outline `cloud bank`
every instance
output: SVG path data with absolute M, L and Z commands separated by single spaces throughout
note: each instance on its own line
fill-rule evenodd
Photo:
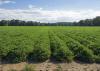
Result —
M 0 12 L 0 20 L 4 19 L 8 20 L 12 19 L 16 19 L 29 21 L 33 21 L 48 22 L 63 22 L 74 21 L 78 21 L 82 19 L 91 18 L 93 18 L 97 16 L 100 16 L 100 10 L 91 10 L 93 9 L 87 10 L 81 10 L 77 11 L 73 10 L 46 10 L 42 8 L 38 8 L 32 5 L 31 6 L 30 4 L 28 9 L 2 9 L 1 7 Z
M 12 0 L 0 0 L 0 5 L 5 4 L 12 3 L 16 3 Z

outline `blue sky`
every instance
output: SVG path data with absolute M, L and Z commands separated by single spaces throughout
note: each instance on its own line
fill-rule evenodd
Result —
M 34 5 L 38 7 L 43 7 L 41 8 L 50 9 L 48 10 L 52 9 L 54 10 L 55 9 L 61 9 L 59 10 L 65 9 L 69 10 L 74 9 L 100 9 L 100 0 L 11 0 L 17 3 L 13 4 L 14 3 L 10 4 L 12 3 L 4 4 L 0 5 L 0 8 L 28 8 L 26 7 L 30 4 Z
M 99 16 L 100 14 L 99 15 L 100 11 L 100 0 L 0 0 L 0 19 L 11 19 L 15 18 L 13 19 L 29 20 L 44 22 L 49 22 L 53 21 L 51 22 L 67 21 L 77 21 L 81 19 L 90 18 L 94 18 L 92 17 Z M 5 11 L 7 12 L 4 12 Z

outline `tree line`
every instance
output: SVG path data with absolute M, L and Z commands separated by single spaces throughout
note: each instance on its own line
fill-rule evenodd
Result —
M 89 19 L 81 20 L 78 22 L 63 22 L 49 23 L 44 23 L 33 21 L 29 21 L 15 20 L 16 19 L 10 20 L 1 20 L 0 22 L 0 26 L 100 26 L 100 16 L 98 16 L 92 19 Z

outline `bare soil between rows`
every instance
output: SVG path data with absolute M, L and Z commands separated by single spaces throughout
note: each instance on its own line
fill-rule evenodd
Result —
M 26 65 L 31 67 L 35 70 L 33 71 L 100 71 L 100 64 L 94 63 L 90 63 L 92 64 L 88 63 L 76 62 L 66 63 L 68 62 L 64 63 L 65 62 L 61 63 L 55 62 L 45 61 L 47 62 L 37 63 L 30 63 L 24 62 L 13 64 L 9 64 L 3 63 L 5 64 L 0 64 L 0 71 L 8 71 L 13 70 L 20 71 L 24 70 L 22 69 L 25 68 Z

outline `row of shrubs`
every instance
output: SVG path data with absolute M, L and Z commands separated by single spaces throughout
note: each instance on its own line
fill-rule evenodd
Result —
M 12 47 L 8 46 L 8 47 L 6 45 L 5 47 L 1 46 L 0 49 L 0 59 L 4 61 L 15 63 L 16 62 L 31 61 L 41 61 L 39 62 L 44 61 L 48 59 L 49 59 L 51 54 L 50 49 L 49 36 L 44 33 L 44 35 L 40 35 L 35 39 L 33 40 L 35 41 L 29 41 L 28 37 L 26 40 L 25 37 L 24 38 L 23 36 L 24 40 L 20 39 L 17 40 L 21 40 L 19 41 L 21 42 L 15 41 L 17 43 L 18 42 L 17 46 L 13 47 Z M 10 47 L 11 48 L 7 48 L 9 47 Z M 9 45 L 11 45 L 10 43 Z
M 96 43 L 92 41 L 91 42 L 92 38 L 91 40 L 87 39 L 84 37 L 81 36 L 83 35 L 79 36 L 80 35 L 76 36 L 76 34 L 69 34 L 71 33 L 67 34 L 69 33 L 65 34 L 70 36 L 77 41 L 82 45 L 87 48 L 91 50 L 95 56 L 96 61 L 99 62 L 100 62 L 99 58 L 100 60 L 100 46 Z
M 51 32 L 49 36 L 50 36 L 50 45 L 52 54 L 51 54 L 53 58 L 54 59 L 58 61 L 66 61 L 67 60 L 69 62 L 73 60 L 74 56 L 73 54 L 66 45 L 65 42 L 58 37 L 52 32 Z
M 4 49 L 0 51 L 7 51 L 6 54 L 4 55 L 5 54 L 0 54 L 0 58 L 4 61 L 15 63 L 17 62 L 30 61 L 34 61 L 41 62 L 45 61 L 49 59 L 53 59 L 57 61 L 72 61 L 74 56 L 73 55 L 73 54 L 68 48 L 62 40 L 61 40 L 55 35 L 51 33 L 49 33 L 49 36 L 47 32 L 45 34 L 45 31 L 42 35 L 38 36 L 38 38 L 33 42 L 33 46 L 26 45 L 30 43 L 26 43 L 26 41 L 20 42 L 22 44 L 20 44 L 16 47 L 12 49 L 8 48 L 9 49 L 11 50 Z M 49 38 L 50 36 L 50 40 Z M 6 52 L 2 52 L 4 53 Z
M 99 58 L 100 56 L 100 43 L 99 45 L 97 39 L 94 35 L 93 37 L 93 34 L 91 35 L 87 33 L 88 34 L 84 35 L 82 33 L 76 37 L 74 37 L 77 41 L 78 39 L 78 43 L 79 41 L 82 45 L 86 46 L 94 52 L 94 54 L 98 56 Z M 78 34 L 73 34 L 76 35 Z
M 42 34 L 37 37 L 34 41 L 29 40 L 28 37 L 26 40 L 23 36 L 24 40 L 23 39 L 13 40 L 16 41 L 19 43 L 14 44 L 18 46 L 14 47 L 14 45 L 11 45 L 8 47 L 7 46 L 12 43 L 7 44 L 9 43 L 8 42 L 4 45 L 3 43 L 5 42 L 0 43 L 0 59 L 4 61 L 15 63 L 15 62 L 32 61 L 32 62 L 34 61 L 41 62 L 45 61 L 49 59 L 52 59 L 58 61 L 65 61 L 70 62 L 74 60 L 75 59 L 86 62 L 100 62 L 100 59 L 99 52 L 100 51 L 96 50 L 98 55 L 94 54 L 94 52 L 90 49 L 87 47 L 86 47 L 79 42 L 68 36 L 67 36 L 65 32 L 56 32 L 50 31 L 48 34 L 48 31 L 42 31 Z M 11 40 L 8 37 L 9 41 Z M 20 42 L 17 41 L 22 41 Z M 91 48 L 93 48 L 92 46 Z M 32 44 L 34 45 L 31 45 Z
M 94 50 L 92 50 L 86 46 L 82 45 L 81 43 L 77 41 L 72 38 L 71 38 L 73 34 L 69 36 L 67 35 L 66 34 L 64 31 L 63 34 L 58 33 L 57 35 L 63 40 L 67 43 L 66 44 L 73 53 L 74 53 L 75 59 L 77 59 L 81 61 L 88 62 L 100 62 L 100 58 L 98 50 L 95 52 L 99 55 L 95 55 L 93 51 Z M 99 47 L 93 47 L 92 48 L 96 49 Z M 73 37 L 76 39 L 77 39 L 77 38 Z M 67 34 L 68 34 L 69 33 L 67 33 Z M 70 38 L 70 36 L 71 36 L 71 37 Z M 78 40 L 79 40 L 80 39 L 78 39 Z M 82 39 L 81 38 L 81 40 L 82 40 Z

